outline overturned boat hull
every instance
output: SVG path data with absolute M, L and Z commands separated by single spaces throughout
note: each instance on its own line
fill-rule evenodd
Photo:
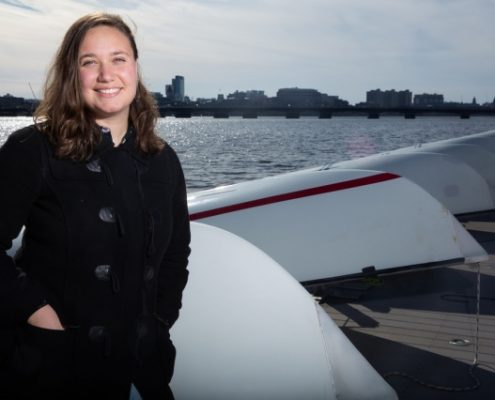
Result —
M 462 161 L 452 161 L 452 143 L 448 142 L 436 146 L 444 148 L 445 154 L 409 150 L 393 152 L 329 166 L 309 169 L 193 193 L 188 198 L 191 219 L 223 228 L 244 238 L 260 248 L 272 257 L 299 281 L 308 283 L 322 280 L 353 276 L 368 271 L 391 271 L 420 266 L 446 264 L 454 262 L 472 263 L 484 260 L 487 256 L 483 249 L 453 216 L 453 212 L 465 212 L 493 208 L 492 189 L 487 175 L 490 171 L 479 162 L 477 168 Z M 458 139 L 455 146 L 459 146 L 463 139 Z
M 366 157 L 332 164 L 329 169 L 362 169 L 378 171 L 385 171 L 402 176 L 416 183 L 427 191 L 454 214 L 462 214 L 493 210 L 495 206 L 495 130 L 482 133 L 436 142 L 417 145 Z
M 192 223 L 192 252 L 190 262 L 190 280 L 185 290 L 181 317 L 171 331 L 172 338 L 178 349 L 175 372 L 172 385 L 176 399 L 250 400 L 255 399 L 289 400 L 312 399 L 346 399 L 350 400 L 369 399 L 385 400 L 398 398 L 393 390 L 354 347 L 327 314 L 299 284 L 277 263 L 252 244 L 226 231 L 210 226 Z
M 226 229 L 248 240 L 271 256 L 300 282 L 311 282 L 339 277 L 346 277 L 371 270 L 382 271 L 436 264 L 459 262 L 475 262 L 485 259 L 486 253 L 447 209 L 422 188 L 407 179 L 394 175 L 358 170 L 331 170 L 322 168 L 236 185 L 224 189 L 194 195 L 189 201 L 191 216 L 199 221 Z M 307 193 L 302 197 L 290 198 L 296 193 Z M 270 202 L 275 196 L 279 196 L 278 201 Z

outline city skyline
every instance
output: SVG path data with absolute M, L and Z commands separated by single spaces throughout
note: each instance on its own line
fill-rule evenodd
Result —
M 490 0 L 378 0 L 372 3 L 361 0 L 309 0 L 303 3 L 278 0 L 143 0 L 63 0 L 0 0 L 0 45 L 3 51 L 0 66 L 0 92 L 32 99 L 31 88 L 39 98 L 45 73 L 64 32 L 79 15 L 98 10 L 117 12 L 136 25 L 136 35 L 140 53 L 140 64 L 145 83 L 150 91 L 163 93 L 165 84 L 172 76 L 183 75 L 187 80 L 186 96 L 210 98 L 240 90 L 264 90 L 268 96 L 274 96 L 279 88 L 313 88 L 356 104 L 365 101 L 367 91 L 379 88 L 384 89 L 409 90 L 415 93 L 441 93 L 449 101 L 469 103 L 475 97 L 479 103 L 492 102 L 494 97 L 495 79 L 493 75 L 495 56 L 490 46 L 495 32 L 491 16 L 495 14 L 495 2 Z
M 376 105 L 389 107 L 396 105 L 404 106 L 411 105 L 433 105 L 452 104 L 479 105 L 493 107 L 495 104 L 495 96 L 491 101 L 479 102 L 474 96 L 471 100 L 458 102 L 445 99 L 443 94 L 431 92 L 415 93 L 408 89 L 400 90 L 396 90 L 395 88 L 382 90 L 381 88 L 367 90 L 364 95 L 364 100 L 355 103 L 351 103 L 337 94 L 333 95 L 319 91 L 317 88 L 307 88 L 289 87 L 277 89 L 275 96 L 267 96 L 264 90 L 251 89 L 245 90 L 236 89 L 230 93 L 217 94 L 216 96 L 190 98 L 185 90 L 185 77 L 177 75 L 170 80 L 170 84 L 164 83 L 164 91 L 150 91 L 153 95 L 157 96 L 157 100 L 166 99 L 171 103 L 183 103 L 226 100 L 230 97 L 239 99 L 240 95 L 244 94 L 252 100 L 258 98 L 275 99 L 279 97 L 279 93 L 285 91 L 314 92 L 320 96 L 322 104 L 329 106 L 328 100 L 331 98 L 339 103 L 339 106 L 345 106 Z M 33 96 L 18 96 L 12 93 L 0 93 L 0 100 L 5 98 L 20 99 L 28 101 L 39 100 L 39 98 L 33 98 Z

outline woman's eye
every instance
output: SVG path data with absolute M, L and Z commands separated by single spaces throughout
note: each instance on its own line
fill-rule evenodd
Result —
M 81 62 L 81 66 L 88 66 L 96 63 L 95 62 L 94 60 L 91 60 L 87 59 L 89 60 L 84 60 Z

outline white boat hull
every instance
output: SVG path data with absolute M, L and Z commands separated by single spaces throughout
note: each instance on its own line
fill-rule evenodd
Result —
M 185 291 L 180 319 L 172 329 L 172 338 L 178 350 L 172 388 L 177 399 L 198 400 L 211 399 L 220 400 L 265 399 L 269 400 L 332 399 L 397 399 L 396 394 L 354 347 L 321 307 L 312 298 L 285 270 L 255 246 L 230 233 L 211 226 L 192 223 L 192 252 L 190 262 L 190 279 Z
M 373 171 L 324 168 L 315 168 L 196 193 L 189 196 L 188 203 L 192 219 L 223 228 L 244 238 L 260 248 L 272 257 L 300 282 L 309 282 L 362 273 L 363 268 L 373 266 L 377 271 L 456 261 L 465 262 L 475 262 L 486 258 L 486 253 L 444 206 L 428 193 L 416 184 L 395 174 Z
M 402 176 L 418 184 L 444 205 L 454 214 L 463 214 L 491 210 L 495 209 L 495 130 L 474 135 L 413 146 L 357 159 L 336 163 L 331 166 L 332 169 L 364 169 L 378 171 L 385 171 Z

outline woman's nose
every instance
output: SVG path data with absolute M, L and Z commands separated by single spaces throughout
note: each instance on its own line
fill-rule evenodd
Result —
M 112 67 L 106 63 L 102 63 L 99 70 L 98 79 L 101 82 L 108 82 L 112 80 L 113 78 Z

